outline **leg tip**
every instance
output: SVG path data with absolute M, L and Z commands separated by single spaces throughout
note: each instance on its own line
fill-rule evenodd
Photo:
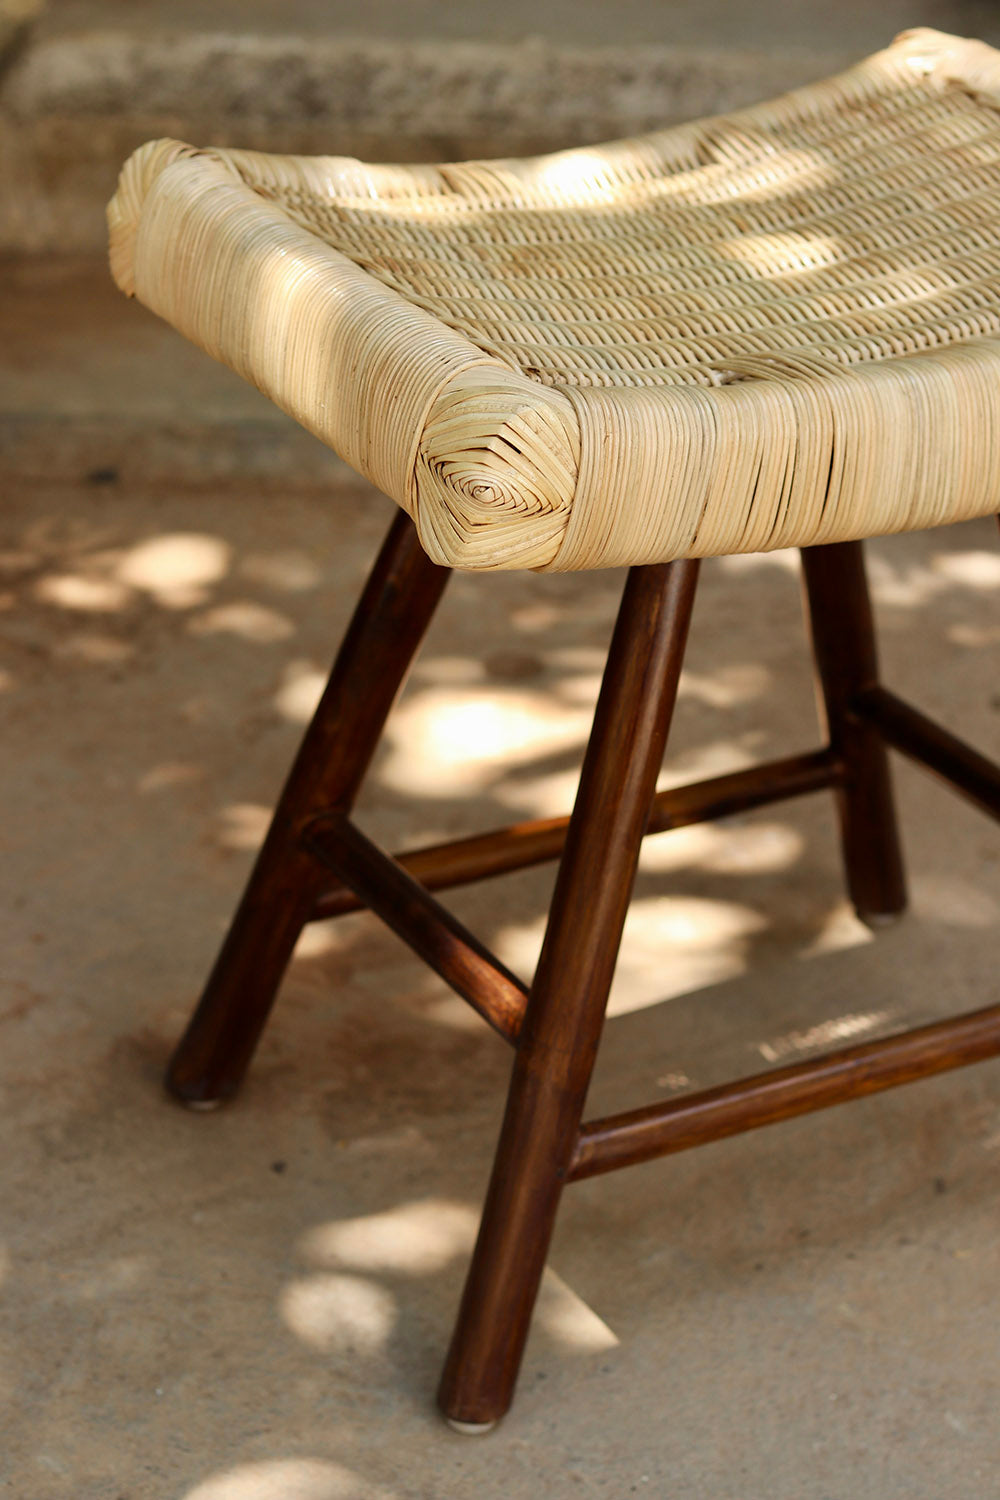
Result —
M 493 1430 L 497 1425 L 497 1420 L 482 1422 L 466 1422 L 447 1416 L 445 1420 L 448 1426 L 455 1432 L 465 1436 L 482 1436 Z
M 197 1112 L 210 1112 L 218 1109 L 226 1103 L 229 1096 L 221 1090 L 210 1090 L 204 1083 L 200 1085 L 181 1081 L 168 1072 L 164 1080 L 164 1087 L 171 1098 L 187 1109 Z
M 872 912 L 857 911 L 857 915 L 860 921 L 870 929 L 874 931 L 886 929 L 893 926 L 900 921 L 905 912 L 905 907 L 901 907 L 895 910 Z
M 217 1099 L 190 1099 L 174 1094 L 173 1097 L 185 1108 L 192 1112 L 211 1113 L 221 1108 L 224 1102 L 221 1098 Z

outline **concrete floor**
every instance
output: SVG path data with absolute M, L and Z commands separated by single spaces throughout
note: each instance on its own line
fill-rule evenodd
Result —
M 515 1410 L 487 1440 L 459 1439 L 436 1416 L 431 1399 L 484 1189 L 507 1073 L 505 1048 L 368 916 L 309 931 L 243 1097 L 216 1116 L 186 1114 L 162 1095 L 158 1078 L 220 937 L 330 655 L 391 507 L 359 483 L 293 490 L 137 482 L 92 472 L 89 483 L 9 483 L 2 508 L 3 894 L 2 1400 L 0 1486 L 22 1500 L 435 1500 L 476 1495 L 815 1500 L 979 1500 L 1000 1488 L 995 1178 L 1000 1138 L 1000 1070 L 995 1063 L 574 1188 L 566 1197 Z M 602 1113 L 996 997 L 1000 851 L 996 830 L 904 766 L 898 781 L 912 880 L 913 912 L 873 941 L 844 908 L 831 811 L 823 796 L 715 827 L 665 835 L 648 843 L 591 1109 Z M 619 584 L 619 577 L 456 577 L 363 797 L 363 824 L 393 847 L 567 807 Z M 707 566 L 668 776 L 683 780 L 814 743 L 793 558 L 780 555 Z M 1000 566 L 995 527 L 983 522 L 872 548 L 888 675 L 899 688 L 995 753 Z M 551 873 L 533 872 L 456 895 L 459 914 L 526 975 L 537 949 Z

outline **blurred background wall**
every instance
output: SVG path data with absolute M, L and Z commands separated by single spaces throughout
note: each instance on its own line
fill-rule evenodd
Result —
M 162 135 L 269 150 L 345 154 L 385 160 L 442 159 L 535 152 L 610 138 L 737 106 L 822 76 L 885 44 L 900 29 L 923 24 L 1000 43 L 1000 9 L 995 0 L 839 0 L 826 4 L 802 0 L 682 0 L 674 4 L 645 0 L 507 0 L 501 5 L 439 0 L 220 0 L 48 0 L 0 0 L 0 251 L 101 252 L 104 241 L 103 210 L 122 160 L 141 141 Z

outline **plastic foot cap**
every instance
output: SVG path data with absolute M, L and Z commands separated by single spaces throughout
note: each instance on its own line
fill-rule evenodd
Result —
M 905 909 L 893 911 L 858 913 L 860 920 L 871 929 L 876 930 L 886 929 L 896 924 L 903 917 Z
M 483 1435 L 493 1430 L 498 1425 L 496 1420 L 484 1422 L 468 1422 L 445 1416 L 445 1420 L 454 1431 L 462 1435 L 476 1436 Z

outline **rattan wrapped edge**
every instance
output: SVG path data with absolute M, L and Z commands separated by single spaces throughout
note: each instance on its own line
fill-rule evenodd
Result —
M 806 545 L 921 528 L 1000 510 L 1000 340 L 981 338 L 945 348 L 833 371 L 777 361 L 719 388 L 564 388 L 542 386 L 373 278 L 334 248 L 292 221 L 259 190 L 270 172 L 314 188 L 345 172 L 377 182 L 433 183 L 437 168 L 368 168 L 343 159 L 280 157 L 157 141 L 140 148 L 126 164 L 109 211 L 111 265 L 117 284 L 259 388 L 411 514 L 431 558 L 459 568 L 580 569 Z M 1000 107 L 1000 54 L 983 45 L 920 30 L 841 76 L 725 118 L 755 125 L 830 103 L 905 54 L 911 67 L 971 89 Z M 652 139 L 685 152 L 701 123 L 600 149 L 620 161 Z M 530 179 L 552 157 L 504 165 Z

